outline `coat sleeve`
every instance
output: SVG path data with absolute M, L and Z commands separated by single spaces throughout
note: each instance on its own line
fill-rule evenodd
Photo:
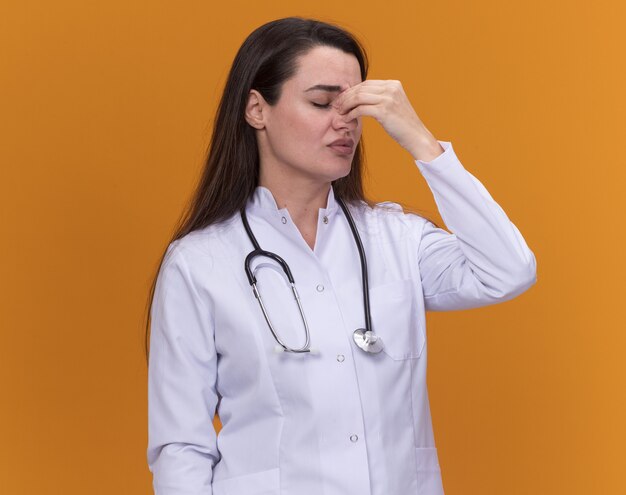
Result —
M 478 179 L 465 169 L 458 159 L 450 142 L 439 141 L 444 149 L 443 153 L 429 162 L 415 160 L 431 191 L 443 220 L 451 232 L 436 227 L 427 219 L 423 225 L 418 253 L 419 267 L 426 310 L 439 311 L 468 309 L 502 302 L 511 299 L 524 292 L 536 282 L 536 259 L 520 232 Z
M 216 389 L 216 367 L 217 363 L 212 319 L 207 302 L 200 298 L 197 290 L 193 284 L 190 271 L 184 257 L 185 251 L 177 246 L 175 241 L 169 247 L 157 279 L 151 314 L 150 351 L 148 373 L 148 438 L 147 457 L 149 468 L 153 475 L 153 486 L 155 495 L 212 495 L 212 469 L 220 457 L 216 443 L 216 433 L 212 423 L 218 400 Z

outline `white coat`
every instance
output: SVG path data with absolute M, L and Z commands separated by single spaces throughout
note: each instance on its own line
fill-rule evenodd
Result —
M 326 208 L 320 209 L 314 250 L 304 240 L 285 207 L 279 210 L 269 189 L 257 187 L 247 206 L 247 217 L 262 249 L 276 253 L 290 265 L 311 332 L 311 345 L 320 353 L 279 353 L 244 271 L 244 258 L 253 249 L 239 214 L 226 221 L 193 232 L 170 244 L 158 278 L 152 309 L 148 394 L 149 435 L 147 457 L 156 495 L 443 495 L 442 479 L 432 427 L 426 383 L 427 357 L 425 312 L 467 309 L 503 302 L 525 292 L 536 280 L 536 260 L 521 234 L 484 187 L 459 161 L 450 142 L 439 141 L 445 151 L 430 162 L 415 160 L 432 193 L 449 232 L 391 202 L 372 209 L 363 204 L 349 206 L 361 236 L 367 258 L 373 331 L 384 340 L 384 352 L 366 355 L 353 341 L 353 330 L 364 327 L 360 261 L 353 235 L 331 189 Z M 277 263 L 258 257 L 254 264 L 259 290 L 278 333 L 292 348 L 303 346 L 305 335 L 298 308 Z M 216 407 L 223 426 L 217 437 L 212 422 Z

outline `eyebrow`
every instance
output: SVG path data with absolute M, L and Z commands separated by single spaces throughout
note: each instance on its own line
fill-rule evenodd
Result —
M 318 84 L 316 85 L 311 87 L 305 90 L 305 92 L 311 91 L 314 90 L 320 90 L 330 92 L 341 92 L 342 88 L 340 86 L 334 85 L 330 85 Z

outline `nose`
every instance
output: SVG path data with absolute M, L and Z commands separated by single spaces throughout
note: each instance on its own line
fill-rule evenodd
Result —
M 338 130 L 345 129 L 349 131 L 353 130 L 357 128 L 359 124 L 358 117 L 350 120 L 346 120 L 346 114 L 339 114 L 338 110 L 333 110 L 333 122 L 332 124 L 334 128 Z

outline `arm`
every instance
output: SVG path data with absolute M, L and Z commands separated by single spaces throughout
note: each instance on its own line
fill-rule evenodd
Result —
M 502 302 L 513 298 L 525 291 L 536 282 L 536 260 L 517 227 L 510 221 L 501 207 L 496 203 L 480 181 L 465 169 L 456 156 L 450 142 L 439 141 L 445 151 L 428 162 L 416 159 L 416 163 L 432 192 L 442 218 L 452 233 L 436 227 L 427 220 L 423 227 L 418 255 L 426 310 L 437 311 L 466 309 Z
M 148 425 L 149 429 L 147 455 L 149 468 L 153 475 L 153 487 L 156 495 L 212 495 L 212 469 L 220 457 L 216 443 L 216 433 L 212 423 L 218 399 L 215 386 L 217 360 L 213 337 L 212 319 L 206 301 L 202 300 L 192 284 L 189 269 L 184 258 L 184 250 L 171 244 L 157 279 L 151 314 L 150 356 L 148 378 Z
M 502 209 L 492 198 L 482 184 L 461 165 L 449 142 L 437 141 L 415 112 L 400 82 L 396 80 L 366 80 L 345 90 L 334 99 L 333 105 L 346 122 L 365 116 L 374 117 L 390 136 L 411 154 L 430 188 L 443 219 L 452 233 L 436 228 L 430 221 L 417 227 L 422 231 L 419 247 L 419 267 L 427 310 L 451 310 L 471 308 L 501 302 L 512 298 L 528 289 L 536 280 L 536 261 L 518 229 L 511 223 Z M 407 220 L 423 222 L 420 216 L 407 215 Z

